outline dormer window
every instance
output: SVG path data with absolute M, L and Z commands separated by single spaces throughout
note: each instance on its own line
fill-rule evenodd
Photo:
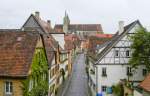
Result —
M 119 50 L 115 50 L 115 57 L 119 57 Z

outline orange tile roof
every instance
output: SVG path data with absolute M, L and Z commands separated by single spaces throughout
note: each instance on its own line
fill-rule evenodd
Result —
M 97 34 L 94 36 L 101 38 L 112 38 L 114 34 Z
M 139 86 L 143 89 L 149 92 L 150 92 L 150 73 L 140 84 Z

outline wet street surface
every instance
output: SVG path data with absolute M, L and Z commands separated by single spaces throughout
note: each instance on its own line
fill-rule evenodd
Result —
M 72 76 L 69 83 L 64 95 L 65 96 L 88 96 L 88 89 L 87 78 L 85 68 L 86 67 L 85 63 L 85 59 L 84 54 L 79 54 L 75 61 L 74 66 L 73 64 L 73 69 Z

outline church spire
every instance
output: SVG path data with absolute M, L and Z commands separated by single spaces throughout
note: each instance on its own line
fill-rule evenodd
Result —
M 67 15 L 67 13 L 65 9 L 65 18 Z
M 65 12 L 65 17 L 63 19 L 63 31 L 66 33 L 68 33 L 68 29 L 70 24 L 70 20 L 68 15 L 66 11 Z

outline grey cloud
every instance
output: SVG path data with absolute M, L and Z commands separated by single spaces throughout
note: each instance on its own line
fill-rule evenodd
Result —
M 30 14 L 34 12 L 35 11 L 40 11 L 41 13 L 42 18 L 51 20 L 53 25 L 56 23 L 62 23 L 62 21 L 64 14 L 64 13 L 66 9 L 68 13 L 71 20 L 71 23 L 98 23 L 102 24 L 103 28 L 106 33 L 115 33 L 117 29 L 119 19 L 120 20 L 124 20 L 126 24 L 127 24 L 137 19 L 141 21 L 144 26 L 149 27 L 150 21 L 149 19 L 150 15 L 149 11 L 150 7 L 150 5 L 149 7 L 150 1 L 148 0 L 1 0 L 0 3 L 1 3 L 0 10 L 0 28 L 18 28 L 23 24 Z

